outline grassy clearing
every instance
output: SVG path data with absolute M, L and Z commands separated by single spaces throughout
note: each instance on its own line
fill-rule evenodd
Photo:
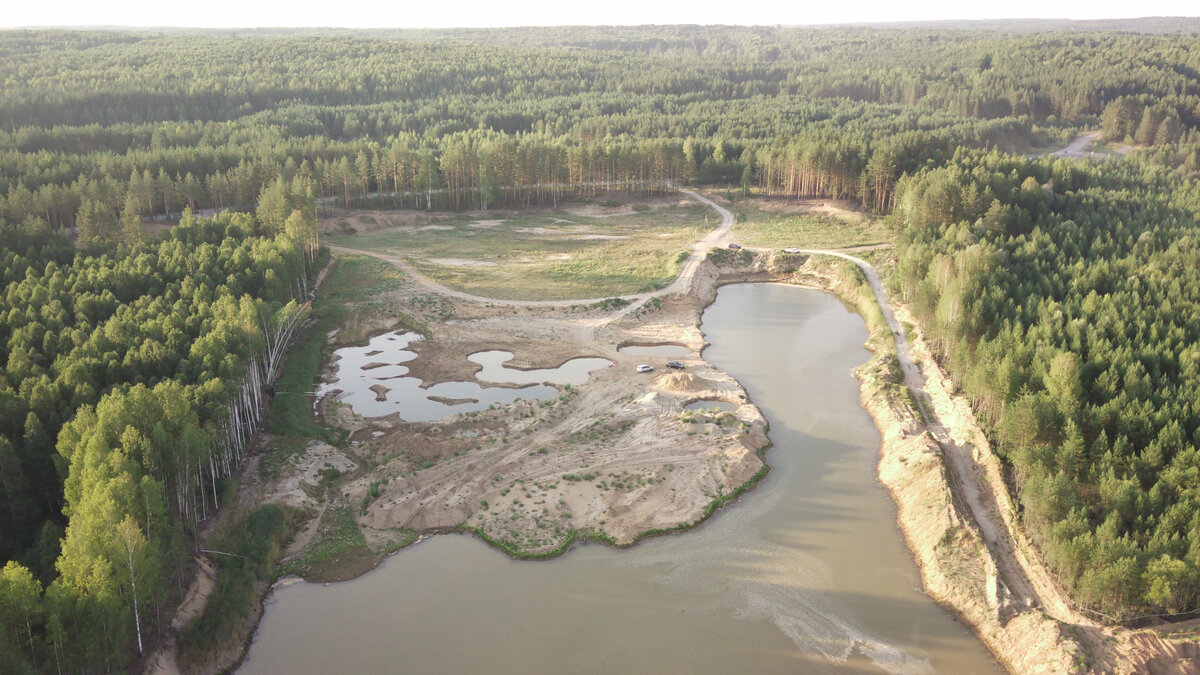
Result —
M 410 259 L 425 274 L 447 286 L 482 296 L 516 299 L 576 299 L 628 294 L 661 288 L 673 281 L 692 243 L 718 224 L 715 215 L 701 204 L 632 210 L 627 214 L 601 218 L 558 212 L 526 213 L 489 213 L 486 220 L 463 215 L 440 221 L 433 226 L 388 229 L 357 235 L 334 235 L 326 238 L 332 244 L 363 250 L 380 251 Z
M 395 528 L 377 538 L 378 545 L 375 549 L 368 543 L 354 516 L 354 509 L 343 500 L 334 497 L 321 516 L 315 535 L 300 555 L 280 565 L 276 571 L 277 576 L 293 574 L 311 582 L 325 582 L 338 581 L 356 577 L 375 567 L 383 557 L 415 542 L 418 535 L 409 529 Z M 332 491 L 329 482 L 335 478 L 331 477 L 324 484 Z
M 733 236 L 740 243 L 755 247 L 778 248 L 794 247 L 801 248 L 840 248 L 887 243 L 891 240 L 890 233 L 881 220 L 867 214 L 854 213 L 840 214 L 816 211 L 802 212 L 787 208 L 786 203 L 778 205 L 774 203 L 755 200 L 736 204 L 737 223 L 733 229 Z
M 294 574 L 309 581 L 323 581 L 335 577 L 340 569 L 358 565 L 365 561 L 373 561 L 376 557 L 354 518 L 353 510 L 343 502 L 329 503 L 317 527 L 317 533 L 303 554 L 280 566 L 280 574 Z

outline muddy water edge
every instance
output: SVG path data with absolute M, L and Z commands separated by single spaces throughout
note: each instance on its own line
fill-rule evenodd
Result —
M 859 401 L 859 387 L 851 372 L 868 358 L 863 320 L 826 292 L 773 284 L 723 286 L 701 325 L 711 345 L 703 357 L 741 382 L 771 423 L 770 473 L 756 489 L 694 531 L 644 541 L 628 551 L 585 545 L 549 562 L 516 561 L 466 535 L 439 535 L 389 558 L 377 570 L 353 581 L 329 585 L 294 583 L 275 591 L 240 672 L 730 672 L 792 672 L 995 673 L 1000 668 L 970 631 L 921 592 L 919 574 L 895 524 L 896 508 L 876 479 L 880 435 Z

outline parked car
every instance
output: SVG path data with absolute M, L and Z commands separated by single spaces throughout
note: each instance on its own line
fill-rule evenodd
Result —
M 801 249 L 792 247 L 783 249 L 783 253 L 793 254 L 797 254 L 801 252 Z
M 636 367 L 636 372 L 641 373 L 648 373 L 654 370 L 653 366 L 646 364 L 641 364 Z
M 674 360 L 670 360 L 666 362 L 666 367 L 674 369 L 684 369 L 685 367 L 683 363 L 679 361 Z
M 742 249 L 742 245 L 735 243 L 729 243 L 728 246 L 729 249 L 737 250 Z

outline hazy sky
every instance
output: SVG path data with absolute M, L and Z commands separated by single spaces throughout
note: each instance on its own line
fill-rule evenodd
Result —
M 1041 18 L 1093 19 L 1138 16 L 1200 16 L 1198 0 L 1148 0 L 1117 3 L 1110 0 L 1007 0 L 1000 2 L 869 0 L 766 0 L 671 2 L 633 0 L 504 2 L 500 0 L 393 0 L 326 2 L 302 0 L 286 3 L 238 0 L 207 0 L 197 3 L 157 0 L 118 0 L 109 3 L 92 0 L 30 1 L 10 2 L 0 13 L 0 26 L 89 25 L 235 27 L 274 26 L 401 27 L 652 24 L 681 23 L 710 24 L 807 24 L 944 19 Z

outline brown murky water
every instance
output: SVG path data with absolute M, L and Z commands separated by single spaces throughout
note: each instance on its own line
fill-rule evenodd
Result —
M 681 673 L 792 672 L 994 673 L 1002 671 L 971 632 L 920 592 L 917 571 L 895 525 L 895 508 L 874 477 L 880 436 L 857 399 L 858 386 L 850 371 L 866 359 L 864 322 L 828 293 L 777 285 L 726 286 L 704 316 L 703 328 L 712 344 L 704 357 L 740 380 L 771 422 L 770 472 L 759 487 L 694 531 L 644 541 L 627 551 L 584 545 L 551 562 L 514 561 L 467 535 L 435 536 L 390 558 L 379 569 L 355 581 L 329 585 L 292 584 L 274 593 L 240 673 L 513 672 Z

